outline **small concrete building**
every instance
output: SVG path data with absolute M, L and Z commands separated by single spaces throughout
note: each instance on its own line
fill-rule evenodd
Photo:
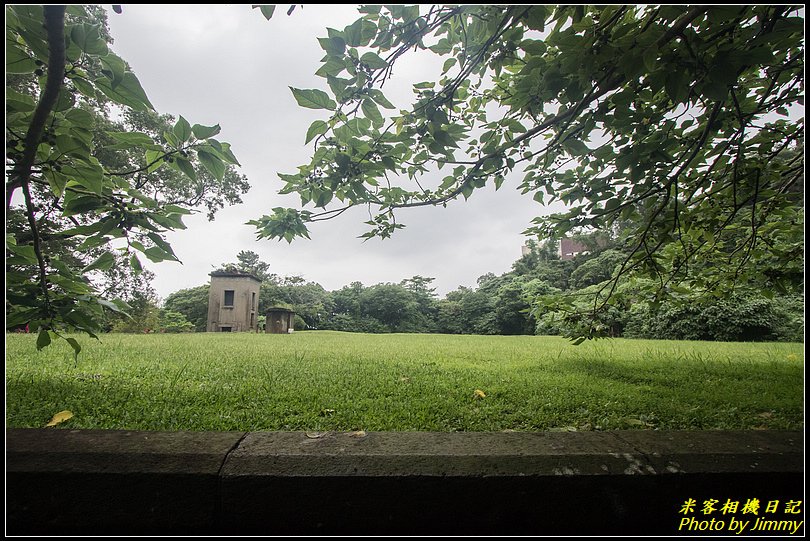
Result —
M 257 312 L 261 280 L 251 274 L 234 270 L 218 270 L 210 273 L 211 279 L 209 294 L 209 303 L 207 325 L 207 332 L 231 332 L 258 331 L 258 321 Z
M 294 324 L 295 312 L 288 308 L 275 306 L 269 309 L 266 314 L 266 326 L 265 333 L 282 334 L 292 333 L 294 330 Z
M 581 243 L 573 239 L 567 238 L 563 238 L 560 240 L 559 255 L 561 260 L 566 261 L 572 260 L 577 255 L 584 253 L 588 253 L 588 247 Z

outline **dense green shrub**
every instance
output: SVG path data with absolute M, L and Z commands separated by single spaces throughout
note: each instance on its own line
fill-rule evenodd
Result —
M 346 314 L 335 314 L 328 320 L 324 329 L 349 332 L 374 333 L 385 333 L 390 331 L 387 327 L 377 320 L 371 317 L 365 316 L 361 316 L 357 317 Z
M 294 330 L 298 331 L 301 330 L 307 330 L 311 328 L 306 322 L 300 315 L 296 314 L 294 317 Z
M 161 310 L 160 315 L 160 331 L 168 333 L 177 333 L 194 332 L 195 328 L 194 324 L 188 321 L 184 315 L 178 312 L 167 310 Z
M 804 342 L 804 299 L 803 295 L 794 295 L 792 296 L 777 297 L 772 300 L 772 308 L 777 323 L 773 330 L 776 340 L 786 342 Z
M 779 297 L 771 299 L 761 295 L 738 295 L 728 299 L 720 299 L 709 304 L 700 305 L 686 301 L 677 304 L 671 303 L 665 304 L 654 310 L 649 305 L 639 304 L 632 308 L 628 317 L 624 337 L 636 338 L 733 341 L 802 341 L 803 321 L 801 307 L 804 301 L 799 297 Z
M 197 332 L 205 332 L 207 327 L 209 296 L 209 284 L 199 286 L 180 290 L 169 295 L 165 300 L 163 306 L 164 310 L 180 313 L 192 324 Z

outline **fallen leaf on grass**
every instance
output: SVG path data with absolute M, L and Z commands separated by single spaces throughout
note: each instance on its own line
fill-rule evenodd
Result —
M 69 410 L 65 410 L 55 414 L 49 423 L 44 426 L 48 427 L 52 427 L 63 422 L 68 420 L 73 417 L 73 413 Z
M 482 399 L 486 397 L 486 395 L 482 390 L 478 389 L 477 388 L 474 392 L 473 398 L 476 399 Z
M 629 425 L 642 427 L 647 428 L 655 428 L 655 423 L 646 421 L 643 414 L 640 419 L 638 418 L 627 417 L 623 419 L 623 422 Z
M 575 432 L 579 430 L 576 427 L 572 426 L 566 426 L 564 427 L 553 427 L 549 429 L 549 431 L 556 432 Z

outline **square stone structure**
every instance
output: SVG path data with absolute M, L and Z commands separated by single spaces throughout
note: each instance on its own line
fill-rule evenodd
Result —
M 561 260 L 566 261 L 572 260 L 577 255 L 588 252 L 588 247 L 581 243 L 569 238 L 564 238 L 560 240 L 559 254 Z
M 283 307 L 271 307 L 266 313 L 266 325 L 265 332 L 275 334 L 286 334 L 294 332 L 294 323 L 295 313 L 293 310 Z
M 251 274 L 233 270 L 224 270 L 210 272 L 211 280 L 209 294 L 209 305 L 207 323 L 207 332 L 231 332 L 258 331 L 258 321 L 257 312 L 261 280 Z

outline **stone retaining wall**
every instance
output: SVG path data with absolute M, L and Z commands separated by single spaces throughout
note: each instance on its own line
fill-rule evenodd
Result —
M 51 429 L 7 429 L 6 434 L 6 521 L 8 534 L 367 534 L 526 534 L 704 534 L 710 529 L 725 535 L 751 518 L 744 533 L 775 533 L 752 531 L 757 518 L 782 522 L 803 520 L 803 502 L 797 515 L 780 510 L 765 516 L 766 503 L 804 500 L 803 433 L 775 431 L 640 431 L 511 433 L 437 433 L 145 432 Z M 762 503 L 758 514 L 741 512 L 745 503 L 755 498 Z M 726 501 L 740 501 L 737 513 L 719 511 Z M 703 513 L 704 501 L 718 500 L 716 513 Z M 682 505 L 692 498 L 695 510 L 681 514 Z

